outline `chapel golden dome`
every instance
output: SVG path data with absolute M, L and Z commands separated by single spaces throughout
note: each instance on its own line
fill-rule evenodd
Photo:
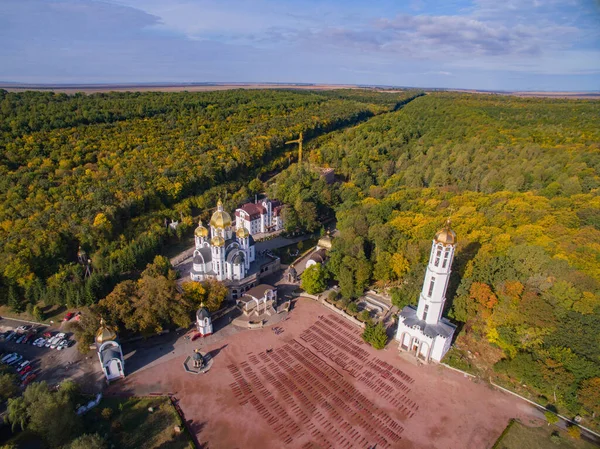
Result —
M 330 231 L 327 231 L 326 235 L 325 235 L 318 240 L 317 246 L 322 249 L 331 250 L 332 246 L 332 238 L 330 234 Z
M 199 221 L 199 225 L 195 230 L 194 232 L 195 236 L 204 238 L 208 236 L 208 229 L 202 225 L 202 221 Z
M 456 233 L 451 229 L 451 222 L 448 218 L 443 228 L 436 233 L 435 238 L 435 243 L 440 243 L 444 245 L 455 245 L 457 241 Z
M 241 239 L 246 238 L 249 236 L 249 231 L 244 227 L 240 227 L 242 228 L 237 229 L 236 234 L 237 237 Z
M 223 209 L 223 205 L 221 200 L 219 199 L 217 206 L 217 211 L 214 212 L 211 218 L 210 223 L 211 226 L 217 228 L 223 228 L 231 226 L 232 222 L 230 215 L 225 211 Z
M 211 240 L 211 245 L 213 246 L 220 247 L 224 246 L 225 242 L 224 238 L 218 235 L 215 235 Z
M 101 344 L 107 341 L 112 341 L 116 340 L 117 336 L 116 332 L 110 327 L 105 323 L 104 319 L 101 318 L 100 323 L 100 327 L 97 332 L 95 338 L 96 344 Z

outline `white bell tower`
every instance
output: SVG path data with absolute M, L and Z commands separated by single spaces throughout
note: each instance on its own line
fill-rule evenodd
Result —
M 429 324 L 437 324 L 441 319 L 446 297 L 446 292 L 450 276 L 456 241 L 456 235 L 450 226 L 450 220 L 447 221 L 443 229 L 438 232 L 433 240 L 431 253 L 425 276 L 423 287 L 420 296 L 417 311 L 417 317 Z

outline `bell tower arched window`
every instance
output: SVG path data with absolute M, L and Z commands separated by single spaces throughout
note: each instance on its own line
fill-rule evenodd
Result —
M 442 267 L 445 268 L 448 266 L 449 259 L 450 255 L 450 249 L 449 247 L 445 249 L 444 257 Z
M 435 251 L 436 251 L 435 256 L 434 266 L 438 267 L 439 266 L 442 255 L 442 247 L 438 245 Z
M 434 289 L 435 283 L 435 277 L 432 277 L 430 281 L 430 283 L 428 293 L 428 297 L 431 297 Z

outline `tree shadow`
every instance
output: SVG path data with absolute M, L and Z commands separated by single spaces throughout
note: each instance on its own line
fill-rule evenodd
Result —
M 125 362 L 125 369 L 126 375 L 130 375 L 154 362 L 160 358 L 174 351 L 174 343 L 181 335 L 175 332 L 168 334 L 152 337 L 147 340 L 142 340 L 130 343 L 124 343 L 122 348 Z

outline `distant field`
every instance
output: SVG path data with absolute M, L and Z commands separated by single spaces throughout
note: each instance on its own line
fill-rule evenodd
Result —
M 502 436 L 493 447 L 493 449 L 546 449 L 550 448 L 563 449 L 593 449 L 597 446 L 582 440 L 573 440 L 565 431 L 559 430 L 554 426 L 544 425 L 540 427 L 528 427 L 518 422 L 513 423 L 507 433 Z M 559 432 L 560 438 L 557 442 L 551 441 L 551 434 L 556 431 Z
M 224 84 L 218 83 L 196 84 L 178 84 L 170 85 L 166 84 L 148 85 L 124 84 L 113 84 L 105 85 L 101 84 L 87 85 L 34 85 L 0 84 L 0 88 L 12 92 L 21 92 L 30 90 L 51 91 L 62 93 L 73 94 L 79 92 L 89 93 L 138 91 L 143 92 L 180 92 L 184 91 L 193 92 L 216 91 L 238 89 L 286 89 L 309 90 L 358 89 L 370 88 L 377 91 L 398 92 L 403 91 L 385 88 L 378 86 L 362 86 L 351 84 L 299 84 L 241 83 Z M 472 89 L 425 89 L 425 91 L 440 90 L 497 95 L 511 95 L 521 97 L 590 99 L 600 99 L 600 92 L 555 92 L 533 91 L 483 91 Z

